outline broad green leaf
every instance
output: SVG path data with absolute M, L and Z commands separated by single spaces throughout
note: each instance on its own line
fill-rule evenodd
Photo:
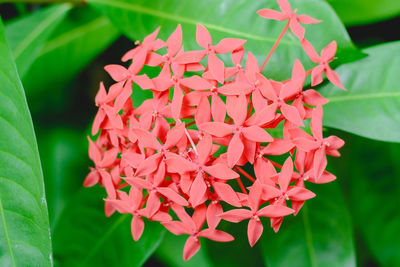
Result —
M 400 80 L 399 76 L 400 70 L 400 42 L 393 42 L 376 46 L 362 50 L 370 56 L 359 61 L 340 66 L 337 71 L 341 78 L 345 87 L 349 90 L 348 92 L 340 90 L 336 87 L 330 84 L 323 87 L 321 93 L 330 100 L 324 110 L 324 125 L 343 130 L 366 137 L 379 140 L 396 142 L 400 142 L 400 91 L 399 86 Z
M 64 127 L 53 127 L 50 129 L 45 129 L 38 132 L 38 143 L 41 157 L 43 164 L 43 171 L 45 182 L 46 192 L 49 211 L 50 225 L 53 231 L 62 211 L 65 207 L 68 201 L 82 186 L 82 181 L 87 173 L 89 164 L 89 160 L 87 156 L 87 140 L 82 133 L 75 129 Z
M 54 102 L 54 98 L 62 94 L 67 83 L 72 79 L 96 57 L 108 47 L 118 37 L 118 31 L 111 24 L 108 19 L 87 7 L 79 7 L 71 11 L 66 19 L 61 22 L 49 38 L 40 54 L 22 81 L 26 89 L 27 96 L 31 103 L 35 105 L 33 109 L 37 110 L 40 105 L 47 105 Z M 60 99 L 64 98 L 61 95 Z
M 43 48 L 47 39 L 60 22 L 62 21 L 72 6 L 69 4 L 60 4 L 41 9 L 25 17 L 19 18 L 6 25 L 5 29 L 7 38 L 15 59 L 20 77 L 24 77 L 24 76 Z
M 382 0 L 378 1 L 374 0 L 326 0 L 335 10 L 339 16 L 346 25 L 359 25 L 363 24 L 372 23 L 400 15 L 400 1 L 396 0 Z
M 143 235 L 139 241 L 135 242 L 132 237 L 130 228 L 132 215 L 124 214 L 115 214 L 110 218 L 105 217 L 104 212 L 104 203 L 103 199 L 105 195 L 104 189 L 97 186 L 93 188 L 82 188 L 68 204 L 62 213 L 55 228 L 53 237 L 54 257 L 57 266 L 117 266 L 121 267 L 126 266 L 141 266 L 151 255 L 156 249 L 162 240 L 165 230 L 159 223 L 146 221 Z
M 254 247 L 250 247 L 247 237 L 247 220 L 239 223 L 231 223 L 226 221 L 222 221 L 218 226 L 219 229 L 232 235 L 235 239 L 235 241 L 223 243 L 207 240 L 207 245 L 208 253 L 214 266 L 223 267 L 240 267 L 244 266 L 249 267 L 258 267 L 263 266 L 263 256 L 260 250 L 260 245 L 258 242 Z M 244 182 L 245 186 L 250 185 Z
M 400 228 L 400 215 L 398 211 L 400 204 L 400 185 L 399 181 L 400 173 L 400 162 L 399 158 L 400 144 L 387 143 L 370 140 L 355 136 L 350 136 L 346 138 L 348 144 L 343 149 L 341 158 L 334 161 L 337 170 L 337 174 L 341 176 L 346 183 L 346 188 L 348 188 L 348 193 L 351 212 L 356 229 L 360 232 L 361 240 L 366 243 L 366 250 L 371 253 L 379 265 L 383 267 L 400 266 L 400 240 L 397 234 Z
M 265 259 L 265 264 L 269 267 L 281 266 L 314 267 L 342 267 L 355 266 L 355 251 L 353 241 L 352 227 L 349 214 L 346 208 L 346 205 L 337 182 L 328 184 L 316 185 L 309 188 L 317 194 L 315 198 L 308 201 L 296 217 L 289 217 L 285 218 L 280 230 L 276 234 L 270 229 L 265 229 L 262 238 L 262 248 Z
M 267 20 L 257 15 L 256 11 L 262 8 L 272 8 L 277 9 L 276 1 L 268 1 L 224 0 L 220 1 L 208 0 L 199 1 L 193 0 L 155 0 L 151 1 L 141 0 L 136 1 L 122 0 L 88 0 L 88 4 L 97 7 L 107 15 L 116 27 L 120 28 L 127 36 L 134 40 L 141 40 L 147 35 L 154 31 L 158 26 L 162 26 L 160 35 L 165 41 L 178 24 L 182 24 L 184 35 L 184 46 L 186 50 L 192 49 L 197 50 L 201 47 L 197 45 L 195 36 L 196 26 L 199 23 L 207 27 L 211 34 L 215 43 L 223 38 L 231 37 L 247 39 L 246 49 L 256 55 L 260 65 L 264 60 L 268 52 L 284 27 L 285 22 L 280 22 Z M 339 51 L 338 57 L 344 60 L 351 60 L 354 56 L 359 54 L 352 43 L 344 27 L 333 10 L 326 2 L 318 0 L 298 0 L 291 1 L 293 8 L 298 8 L 298 12 L 311 15 L 316 18 L 324 20 L 324 23 L 306 26 L 307 31 L 306 36 L 317 49 L 321 49 L 333 40 L 338 41 Z M 312 65 L 303 51 L 297 38 L 291 34 L 287 34 L 283 39 L 269 62 L 265 73 L 270 77 L 277 79 L 285 79 L 289 77 L 294 59 L 299 58 L 309 69 Z M 232 64 L 230 59 L 225 57 L 227 64 Z
M 49 223 L 41 165 L 32 122 L 24 93 L 11 52 L 6 42 L 3 25 L 0 20 L 0 145 L 0 266 L 52 266 L 52 260 Z
M 176 236 L 168 232 L 167 232 L 161 243 L 155 252 L 155 256 L 161 261 L 168 266 L 173 267 L 210 267 L 214 266 L 211 261 L 207 254 L 207 249 L 205 241 L 201 243 L 201 248 L 199 252 L 189 260 L 185 262 L 183 259 L 183 248 L 188 237 L 187 235 L 180 236 Z

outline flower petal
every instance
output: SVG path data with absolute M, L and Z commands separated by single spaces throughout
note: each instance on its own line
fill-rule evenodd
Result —
M 237 207 L 241 207 L 241 204 L 239 199 L 236 193 L 231 187 L 231 186 L 225 183 L 219 182 L 214 182 L 213 185 L 215 192 L 221 199 L 222 200 L 228 203 L 233 206 Z
M 288 194 L 289 199 L 296 201 L 302 201 L 310 199 L 316 196 L 312 191 L 305 189 L 307 188 L 295 186 L 287 191 L 287 196 Z
M 185 124 L 183 123 L 176 123 L 178 124 L 167 133 L 167 138 L 165 143 L 164 146 L 167 149 L 169 149 L 175 146 L 185 134 Z
M 248 238 L 250 246 L 253 247 L 257 241 L 258 241 L 261 236 L 263 231 L 263 227 L 261 221 L 259 220 L 254 219 L 250 219 L 248 225 L 248 229 L 247 234 L 248 232 Z
M 225 232 L 219 230 L 211 229 L 204 229 L 206 230 L 202 230 L 199 234 L 199 236 L 204 237 L 217 242 L 229 242 L 234 240 L 233 236 Z
M 282 191 L 287 191 L 288 186 L 292 178 L 293 172 L 293 162 L 291 157 L 288 157 L 285 161 L 282 167 L 281 171 L 279 175 L 278 182 L 279 180 L 279 185 Z
M 226 114 L 226 108 L 225 104 L 220 97 L 221 96 L 213 95 L 211 99 L 211 111 L 213 119 L 216 122 L 222 122 L 225 120 Z
M 297 18 L 300 23 L 305 24 L 314 24 L 322 22 L 322 20 L 318 20 L 307 15 L 297 15 Z
M 189 234 L 190 234 L 191 231 L 190 230 L 185 224 L 179 221 L 169 221 L 160 223 L 168 230 L 172 233 L 176 235 Z
M 252 126 L 243 128 L 242 132 L 245 138 L 246 138 L 249 140 L 256 142 L 271 142 L 274 140 L 265 130 L 258 126 L 254 125 Z
M 329 102 L 329 100 L 321 96 L 316 90 L 312 89 L 309 89 L 303 92 L 304 99 L 303 97 L 303 99 L 306 104 L 313 106 L 324 105 Z
M 223 213 L 220 215 L 218 216 L 227 221 L 236 223 L 242 221 L 246 219 L 248 219 L 252 216 L 252 212 L 250 210 L 244 209 L 234 209 Z
M 325 152 L 325 149 L 321 148 L 316 150 L 314 156 L 314 165 L 313 163 L 314 175 L 315 179 L 318 180 L 320 176 L 321 176 L 327 165 L 327 160 Z
M 240 176 L 230 168 L 229 169 L 226 165 L 219 163 L 218 163 L 210 166 L 205 166 L 203 167 L 204 171 L 211 175 L 215 177 L 223 180 L 227 180 L 237 178 Z
M 211 119 L 211 109 L 210 104 L 207 97 L 203 96 L 202 96 L 196 110 L 195 118 L 196 124 L 201 124 L 207 122 L 209 122 Z
M 233 126 L 222 122 L 207 122 L 200 125 L 198 125 L 200 129 L 208 133 L 217 137 L 224 137 L 228 135 L 233 133 Z
M 244 147 L 244 146 L 240 137 L 240 133 L 239 135 L 238 133 L 234 135 L 229 144 L 227 152 L 228 166 L 228 167 L 232 168 L 239 160 L 243 153 Z
M 196 27 L 196 40 L 199 45 L 200 46 L 206 49 L 209 47 L 207 46 L 212 44 L 212 40 L 211 36 L 209 32 L 205 27 L 200 24 L 197 24 Z
M 144 230 L 144 223 L 141 217 L 139 216 L 134 215 L 131 222 L 131 232 L 134 240 L 137 241 L 138 241 L 142 234 Z
M 336 41 L 332 41 L 329 45 L 322 49 L 321 53 L 321 57 L 324 61 L 328 61 L 327 62 L 333 58 L 335 54 L 337 49 L 337 45 Z
M 232 38 L 223 38 L 218 44 L 214 46 L 214 49 L 217 54 L 224 54 L 232 52 L 242 47 L 247 40 Z
M 187 240 L 184 247 L 183 256 L 184 261 L 186 261 L 188 260 L 192 257 L 199 251 L 200 247 L 200 241 L 192 236 L 190 236 Z
M 328 80 L 338 87 L 346 91 L 348 90 L 342 85 L 339 75 L 329 67 L 327 67 L 325 71 L 326 77 L 327 75 Z
M 170 200 L 178 204 L 178 205 L 187 206 L 188 204 L 187 200 L 185 199 L 169 187 L 160 187 L 156 189 L 159 193 L 166 197 Z
M 267 9 L 261 9 L 257 11 L 257 13 L 258 15 L 265 18 L 270 19 L 281 21 L 285 20 L 289 17 L 287 15 L 281 12 L 275 11 L 277 10 Z
M 106 65 L 104 68 L 109 74 L 113 80 L 114 80 L 117 82 L 124 80 L 128 78 L 129 73 L 127 69 L 120 65 L 114 64 L 109 64 L 111 65 Z
M 208 64 L 209 70 L 217 81 L 222 84 L 224 83 L 224 65 L 223 61 L 216 56 L 215 53 L 209 53 L 208 58 Z
M 280 108 L 280 109 L 284 117 L 291 122 L 299 126 L 303 126 L 304 128 L 304 125 L 301 118 L 298 109 L 293 106 L 283 103 L 282 104 Z
M 214 201 L 211 201 L 207 208 L 206 216 L 208 227 L 211 229 L 215 229 L 218 225 L 221 219 L 221 218 L 216 215 L 218 215 L 224 212 L 223 211 L 221 205 L 220 206 L 219 202 L 214 203 Z
M 269 217 L 271 218 L 280 217 L 286 216 L 291 214 L 295 211 L 294 210 L 282 205 L 269 205 L 261 209 L 257 212 L 258 216 Z
M 171 34 L 166 43 L 167 48 L 169 56 L 174 56 L 177 54 L 181 47 L 182 41 L 182 31 L 181 26 L 179 23 L 178 25 L 174 32 Z
M 205 183 L 203 175 L 200 171 L 196 177 L 193 183 L 192 184 L 189 195 L 190 195 L 190 199 L 189 200 L 193 207 L 195 207 L 203 203 L 205 199 L 204 197 L 206 193 L 207 189 L 207 185 Z

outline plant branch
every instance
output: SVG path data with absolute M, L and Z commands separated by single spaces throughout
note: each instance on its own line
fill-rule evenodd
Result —
M 278 38 L 271 49 L 265 60 L 262 65 L 260 69 L 260 72 L 262 72 L 266 65 L 268 61 L 279 44 L 279 43 L 289 27 L 290 20 L 288 20 L 287 24 L 286 24 Z
M 236 178 L 237 182 L 238 182 L 239 186 L 244 194 L 247 194 L 247 192 L 241 180 L 239 179 L 241 178 Z
M 243 175 L 252 182 L 254 183 L 255 181 L 255 179 L 249 174 L 244 170 L 238 166 L 235 166 L 235 169 Z

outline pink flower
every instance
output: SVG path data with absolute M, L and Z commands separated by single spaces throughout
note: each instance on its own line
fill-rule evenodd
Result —
M 286 0 L 277 0 L 277 1 L 282 12 L 280 12 L 270 9 L 262 9 L 257 12 L 259 15 L 265 18 L 270 19 L 276 20 L 280 21 L 287 20 L 291 30 L 300 40 L 304 39 L 305 32 L 304 28 L 299 23 L 306 24 L 314 24 L 322 22 L 321 20 L 317 20 L 309 16 L 305 15 L 296 15 L 297 9 L 293 11 L 288 1 Z
M 187 234 L 189 237 L 186 242 L 184 248 L 183 257 L 185 261 L 189 259 L 199 251 L 200 247 L 200 237 L 207 238 L 214 241 L 221 242 L 229 242 L 235 239 L 229 234 L 219 230 L 212 229 L 205 229 L 201 230 L 206 218 L 206 205 L 201 205 L 195 209 L 192 217 L 190 217 L 182 207 L 178 206 L 174 206 L 172 207 L 174 211 L 177 215 L 181 221 L 177 221 L 163 222 L 162 224 L 171 232 L 177 235 Z
M 207 238 L 219 242 L 228 242 L 234 239 L 231 235 L 217 229 L 221 219 L 234 223 L 248 219 L 248 237 L 251 247 L 259 240 L 263 231 L 262 217 L 269 217 L 273 231 L 278 231 L 285 216 L 298 213 L 305 202 L 316 195 L 307 188 L 308 183 L 322 184 L 333 181 L 336 177 L 325 170 L 327 163 L 327 155 L 340 156 L 338 150 L 345 142 L 334 136 L 324 138 L 322 128 L 322 106 L 329 102 L 313 89 L 304 89 L 305 79 L 311 74 L 314 85 L 322 81 L 322 72 L 326 73 L 328 79 L 337 85 L 341 82 L 328 65 L 337 47 L 331 45 L 324 49 L 319 57 L 304 37 L 304 30 L 299 23 L 313 23 L 320 22 L 304 15 L 296 15 L 286 0 L 278 0 L 282 12 L 260 9 L 259 14 L 265 17 L 280 20 L 288 20 L 288 24 L 282 32 L 261 67 L 252 53 L 246 53 L 244 47 L 245 39 L 224 38 L 215 46 L 207 29 L 197 24 L 196 40 L 202 50 L 185 52 L 182 46 L 182 29 L 179 24 L 166 42 L 157 38 L 159 28 L 123 56 L 122 61 L 129 61 L 129 67 L 108 64 L 105 68 L 115 82 L 107 91 L 102 82 L 95 99 L 98 110 L 93 122 L 92 135 L 98 135 L 95 141 L 89 140 L 89 156 L 94 164 L 84 182 L 87 187 L 98 184 L 106 189 L 105 213 L 108 217 L 115 212 L 132 214 L 131 232 L 134 240 L 139 240 L 145 228 L 143 218 L 159 222 L 172 233 L 189 235 L 183 250 L 184 261 L 190 259 L 200 248 L 200 238 Z M 312 60 L 320 65 L 306 72 L 299 59 L 287 64 L 293 64 L 291 78 L 285 81 L 274 81 L 261 72 L 289 26 L 299 39 Z M 152 98 L 144 101 L 138 107 L 134 107 L 132 100 L 133 83 L 152 93 Z M 226 66 L 218 56 L 230 53 L 234 66 Z M 150 67 L 161 69 L 157 75 L 151 79 L 143 71 Z M 311 136 L 302 127 L 307 119 L 311 119 Z M 253 164 L 255 178 L 245 170 Z M 283 156 L 287 160 L 283 163 L 272 156 Z M 251 185 L 246 188 L 242 179 L 248 179 Z M 284 137 L 273 139 L 272 131 Z M 247 55 L 245 66 L 240 65 L 245 54 Z M 180 220 L 171 220 L 174 213 Z
M 248 199 L 249 206 L 251 210 L 245 209 L 235 209 L 225 212 L 219 216 L 223 219 L 232 222 L 239 222 L 246 219 L 249 219 L 248 230 L 248 237 L 250 246 L 254 246 L 254 245 L 258 240 L 260 238 L 263 231 L 263 227 L 259 217 L 271 217 L 269 218 L 286 216 L 293 213 L 292 209 L 283 206 L 275 205 L 269 205 L 263 208 L 259 209 L 260 202 L 261 198 L 262 188 L 259 183 L 254 183 L 251 189 L 249 194 Z
M 321 83 L 323 79 L 322 76 L 324 72 L 329 80 L 335 85 L 340 88 L 346 90 L 342 84 L 339 77 L 337 73 L 330 68 L 329 63 L 334 60 L 334 56 L 337 49 L 337 45 L 335 41 L 333 41 L 321 51 L 321 56 L 318 55 L 311 43 L 304 39 L 301 43 L 303 48 L 313 62 L 318 64 L 320 64 L 312 69 L 312 86 L 315 86 Z

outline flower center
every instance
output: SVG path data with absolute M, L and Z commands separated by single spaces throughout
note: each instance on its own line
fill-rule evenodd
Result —
M 236 126 L 235 131 L 235 133 L 241 133 L 243 128 L 242 126 Z
M 177 79 L 174 75 L 171 79 L 172 82 L 176 84 L 178 81 L 178 77 Z
M 171 61 L 171 58 L 169 54 L 167 54 L 163 56 L 165 61 L 168 63 L 172 62 Z
M 213 53 L 214 52 L 214 48 L 213 48 L 212 44 L 208 44 L 207 51 L 207 53 Z

